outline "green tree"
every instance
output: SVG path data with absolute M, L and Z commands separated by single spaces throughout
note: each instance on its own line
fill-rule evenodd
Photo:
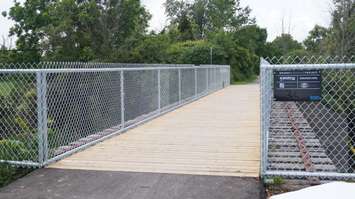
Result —
M 192 7 L 192 14 L 194 23 L 197 25 L 197 38 L 200 39 L 201 39 L 205 37 L 206 30 L 208 27 L 208 19 L 207 6 L 209 1 L 207 0 L 196 0 Z
M 100 34 L 94 34 L 93 27 L 99 23 L 100 12 L 98 7 L 94 1 L 90 1 L 78 3 L 74 0 L 63 0 L 49 6 L 48 7 L 48 18 L 51 23 L 42 28 L 47 38 L 41 42 L 43 51 L 46 55 L 46 59 L 53 60 L 74 60 L 87 61 L 95 58 L 95 53 L 97 53 L 96 46 L 99 45 L 93 37 L 100 37 Z
M 158 35 L 152 35 L 145 37 L 143 41 L 133 50 L 133 60 L 137 63 L 166 63 L 167 61 L 167 50 L 169 47 L 171 42 L 167 34 L 160 34 Z
M 297 41 L 293 39 L 292 35 L 288 34 L 281 34 L 281 36 L 276 37 L 271 43 L 272 48 L 276 50 L 275 55 L 276 56 L 284 56 L 293 51 L 298 50 L 302 50 L 303 48 L 302 44 Z
M 334 5 L 335 9 L 332 13 L 332 17 L 331 30 L 329 38 L 330 42 L 330 53 L 335 55 L 344 56 L 350 56 L 354 55 L 355 51 L 355 0 L 333 0 Z
M 166 2 L 164 4 L 165 8 L 165 12 L 172 24 L 179 23 L 184 16 L 190 16 L 191 12 L 191 4 L 188 3 L 184 1 L 176 0 L 166 0 Z
M 240 0 L 197 0 L 187 3 L 187 1 L 171 0 L 167 0 L 165 3 L 166 12 L 172 24 L 179 24 L 185 22 L 187 17 L 192 24 L 196 24 L 197 29 L 196 27 L 198 38 L 204 38 L 209 32 L 224 31 L 233 31 L 237 30 L 244 25 L 256 23 L 254 19 L 250 17 L 251 8 L 247 7 L 242 7 L 240 4 Z
M 11 28 L 10 35 L 16 35 L 18 38 L 16 45 L 18 51 L 21 55 L 23 61 L 38 61 L 43 58 L 49 60 L 76 60 L 87 61 L 97 59 L 109 59 L 113 57 L 123 57 L 116 54 L 124 52 L 121 48 L 128 46 L 131 51 L 137 44 L 137 40 L 143 38 L 146 32 L 150 15 L 140 3 L 140 0 L 113 0 L 107 1 L 85 0 L 63 0 L 59 1 L 47 0 L 28 0 L 23 4 L 17 3 L 10 9 L 9 18 L 15 21 L 15 25 Z M 7 16 L 7 12 L 2 14 Z
M 251 8 L 247 7 L 241 7 L 240 0 L 210 0 L 207 6 L 207 10 L 208 18 L 210 23 L 208 28 L 215 31 L 222 30 L 231 31 L 236 30 L 243 25 L 252 23 L 256 22 L 252 19 L 250 17 Z
M 249 50 L 238 45 L 234 39 L 232 33 L 224 32 L 218 32 L 209 38 L 210 42 L 216 46 L 219 46 L 219 48 L 223 49 L 223 58 L 221 62 L 217 64 L 229 64 L 231 67 L 231 81 L 233 82 L 244 81 L 252 79 L 258 73 L 259 69 L 259 58 L 254 53 Z
M 15 21 L 15 25 L 10 29 L 10 36 L 14 35 L 18 38 L 16 42 L 16 46 L 19 54 L 20 54 L 18 62 L 28 62 L 39 61 L 41 57 L 42 53 L 40 41 L 41 42 L 46 34 L 43 31 L 43 27 L 47 26 L 50 22 L 48 16 L 48 8 L 53 2 L 50 0 L 32 0 L 30 1 L 25 1 L 22 6 L 19 2 L 15 2 L 15 4 L 10 10 L 9 14 L 9 18 Z M 3 16 L 7 16 L 7 13 L 3 13 Z
M 233 35 L 233 39 L 237 42 L 237 44 L 244 48 L 248 49 L 252 52 L 256 54 L 258 56 L 263 57 L 267 56 L 266 42 L 267 38 L 267 30 L 259 27 L 260 26 L 254 25 L 243 26 L 240 30 L 236 31 Z
M 194 38 L 193 33 L 192 22 L 191 24 L 190 20 L 187 15 L 183 15 L 181 19 L 181 20 L 178 25 L 178 29 L 181 34 L 180 36 L 180 40 L 186 41 L 187 40 L 193 40 Z
M 306 48 L 306 50 L 314 54 L 323 54 L 325 51 L 326 53 L 326 43 L 325 39 L 328 37 L 329 31 L 327 28 L 317 25 L 309 32 L 309 36 L 303 42 Z

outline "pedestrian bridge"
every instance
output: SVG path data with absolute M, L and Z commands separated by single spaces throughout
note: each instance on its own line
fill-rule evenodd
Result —
M 49 166 L 49 168 L 76 170 L 119 171 L 161 173 L 228 176 L 259 177 L 260 164 L 259 88 L 257 84 L 230 86 L 150 121 L 130 130 L 123 134 L 104 141 L 81 152 L 75 154 Z

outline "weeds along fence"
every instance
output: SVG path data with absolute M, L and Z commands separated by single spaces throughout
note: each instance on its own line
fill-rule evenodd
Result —
M 271 58 L 261 61 L 261 102 L 262 166 L 261 171 L 263 177 L 272 177 L 279 176 L 296 179 L 307 179 L 311 181 L 319 181 L 333 179 L 355 179 L 355 57 L 304 57 L 284 58 Z
M 38 64 L 1 65 L 0 74 L 0 162 L 23 166 L 30 166 L 39 167 L 50 163 L 103 140 L 176 108 L 230 85 L 230 66 L 205 65 L 201 66 L 187 65 L 146 65 L 142 64 L 60 63 L 40 63 Z

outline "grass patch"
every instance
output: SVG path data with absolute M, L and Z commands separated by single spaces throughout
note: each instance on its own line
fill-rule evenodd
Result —
M 7 164 L 0 164 L 0 187 L 6 186 L 17 179 L 18 179 L 26 175 L 32 171 L 34 170 L 32 169 L 17 168 Z

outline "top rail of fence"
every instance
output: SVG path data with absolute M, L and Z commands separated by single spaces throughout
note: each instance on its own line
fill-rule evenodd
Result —
M 134 70 L 138 68 L 140 70 L 144 69 L 149 70 L 162 68 L 167 69 L 190 68 L 210 68 L 218 66 L 219 67 L 230 67 L 227 65 L 211 65 L 207 64 L 205 65 L 183 64 L 161 64 L 127 63 L 108 63 L 92 62 L 88 63 L 82 62 L 40 62 L 38 63 L 0 63 L 0 70 L 27 70 L 32 69 L 30 70 L 35 70 L 42 69 L 40 70 L 49 69 L 66 69 L 64 70 L 71 69 L 106 69 L 104 70 L 113 69 L 124 69 L 129 68 Z
M 355 63 L 348 63 L 330 64 L 276 64 L 262 63 L 261 66 L 261 68 L 270 69 L 330 69 L 334 68 L 341 69 L 346 69 L 355 68 Z
M 82 68 L 83 67 L 73 68 L 70 63 L 63 63 L 62 66 L 64 68 L 8 68 L 0 69 L 0 73 L 34 73 L 38 72 L 55 73 L 61 73 L 84 72 L 102 72 L 125 71 L 136 71 L 159 70 L 165 70 L 188 69 L 196 69 L 221 68 L 230 68 L 230 65 L 177 65 L 151 64 L 153 65 L 147 64 L 132 64 L 126 65 L 129 67 L 124 67 L 120 65 L 116 67 L 102 67 L 104 66 L 109 66 L 105 64 L 99 64 L 101 63 L 95 64 L 99 67 L 95 68 L 92 67 Z M 25 66 L 27 65 L 22 65 Z

